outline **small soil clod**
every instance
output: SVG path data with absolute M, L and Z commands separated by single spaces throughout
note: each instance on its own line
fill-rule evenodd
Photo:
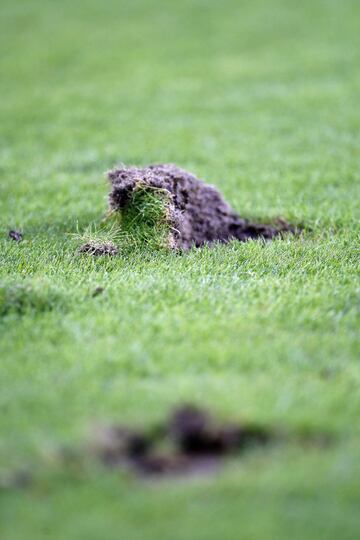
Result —
M 21 242 L 23 239 L 23 235 L 21 231 L 15 230 L 11 229 L 8 234 L 9 238 L 15 241 L 16 242 Z
M 98 287 L 96 287 L 96 288 L 93 292 L 91 296 L 94 298 L 102 294 L 105 290 L 105 288 L 100 286 Z
M 281 219 L 273 225 L 254 223 L 240 217 L 228 204 L 216 188 L 199 180 L 192 174 L 171 164 L 161 164 L 140 168 L 132 167 L 116 168 L 108 173 L 112 188 L 109 198 L 110 207 L 111 211 L 119 211 L 124 217 L 134 206 L 134 198 L 141 187 L 142 191 L 147 189 L 153 195 L 157 193 L 163 197 L 165 208 L 162 218 L 168 224 L 168 237 L 167 246 L 176 249 L 187 249 L 193 246 L 198 247 L 216 242 L 226 243 L 233 239 L 243 241 L 260 238 L 271 239 L 286 232 L 294 232 L 292 227 Z M 137 216 L 132 212 L 131 224 L 140 220 L 146 223 L 147 218 L 145 205 L 141 208 L 136 208 Z
M 79 253 L 86 253 L 95 256 L 114 256 L 118 254 L 118 248 L 112 243 L 108 242 L 102 243 L 88 242 L 79 248 Z

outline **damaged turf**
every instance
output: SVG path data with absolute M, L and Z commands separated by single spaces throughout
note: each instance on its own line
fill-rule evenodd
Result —
M 21 242 L 23 239 L 23 235 L 21 231 L 15 230 L 11 229 L 8 234 L 9 238 L 15 241 L 16 242 Z
M 193 406 L 184 406 L 174 411 L 163 424 L 147 432 L 143 431 L 135 431 L 127 427 L 115 426 L 101 429 L 98 435 L 96 443 L 96 454 L 105 465 L 111 468 L 118 467 L 128 468 L 142 475 L 154 475 L 158 476 L 207 472 L 213 471 L 227 456 L 234 455 L 251 447 L 261 446 L 267 443 L 273 438 L 273 434 L 267 429 L 251 424 L 238 425 L 234 424 L 221 424 L 215 421 L 212 416 L 203 410 Z
M 88 242 L 79 248 L 79 253 L 86 253 L 95 256 L 102 256 L 106 255 L 109 256 L 113 256 L 118 253 L 118 249 L 113 243 L 109 242 L 100 243 L 94 242 Z
M 51 456 L 51 462 L 65 467 L 69 471 L 82 474 L 93 462 L 93 458 L 112 471 L 129 471 L 141 477 L 147 478 L 186 477 L 199 474 L 210 474 L 216 472 L 227 459 L 235 460 L 248 451 L 265 447 L 271 448 L 274 444 L 285 443 L 295 443 L 302 449 L 316 447 L 322 450 L 328 447 L 335 439 L 328 433 L 306 429 L 296 432 L 286 432 L 276 427 L 267 427 L 247 422 L 237 423 L 219 422 L 205 409 L 192 405 L 184 405 L 171 412 L 162 423 L 142 429 L 117 424 L 113 425 L 99 425 L 91 439 L 91 444 L 87 443 L 79 448 L 64 447 Z M 38 475 L 29 469 L 23 468 L 0 476 L 0 488 L 25 488 L 32 485 Z
M 160 245 L 180 249 L 188 249 L 192 246 L 198 247 L 216 242 L 226 243 L 232 239 L 243 241 L 260 238 L 270 239 L 282 233 L 294 230 L 285 222 L 280 220 L 277 225 L 268 225 L 250 222 L 240 217 L 226 202 L 216 188 L 199 180 L 193 175 L 171 164 L 149 166 L 145 168 L 126 167 L 112 170 L 108 174 L 112 187 L 109 199 L 111 211 L 120 211 L 121 225 L 124 231 L 130 234 L 142 233 L 145 237 L 156 229 L 156 236 L 160 238 Z

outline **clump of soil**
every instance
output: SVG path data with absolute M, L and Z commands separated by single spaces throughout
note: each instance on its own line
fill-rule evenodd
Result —
M 100 286 L 98 286 L 93 292 L 91 296 L 94 298 L 102 294 L 105 290 L 105 288 Z
M 261 446 L 271 441 L 274 435 L 268 429 L 252 424 L 223 424 L 216 421 L 207 411 L 193 406 L 187 405 L 175 410 L 163 424 L 147 431 L 134 430 L 128 427 L 116 426 L 101 429 L 96 442 L 96 454 L 105 465 L 112 468 L 120 466 L 129 468 L 139 474 L 144 475 L 167 475 L 206 472 L 212 472 L 227 456 L 234 455 L 251 447 Z
M 192 246 L 198 247 L 216 242 L 226 243 L 233 239 L 243 241 L 260 238 L 270 239 L 285 232 L 293 231 L 292 227 L 282 220 L 274 225 L 254 223 L 240 217 L 228 204 L 216 188 L 203 182 L 190 173 L 172 164 L 162 164 L 139 168 L 133 167 L 115 168 L 108 173 L 112 188 L 109 198 L 110 208 L 114 211 L 120 211 L 123 216 L 133 208 L 134 198 L 139 188 L 148 188 L 152 195 L 157 194 L 161 197 L 165 206 L 164 211 L 161 215 L 162 222 L 166 221 L 168 228 L 168 238 L 167 245 L 172 248 L 183 249 L 188 249 Z M 148 212 L 139 208 L 136 215 L 132 219 L 131 223 L 148 220 Z M 149 205 L 152 209 L 155 205 Z
M 9 238 L 17 242 L 21 242 L 23 239 L 23 235 L 21 231 L 15 230 L 10 230 L 8 234 Z
M 87 242 L 79 248 L 79 252 L 89 254 L 95 256 L 115 256 L 118 252 L 118 248 L 113 243 L 109 242 L 100 243 L 94 242 Z

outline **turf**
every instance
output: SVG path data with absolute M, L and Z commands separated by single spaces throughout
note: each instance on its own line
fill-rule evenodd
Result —
M 358 327 L 359 240 L 359 151 L 360 145 L 358 0 L 243 0 L 169 2 L 164 0 L 56 2 L 48 0 L 1 1 L 0 200 L 0 388 L 0 477 L 25 467 L 34 471 L 35 482 L 26 488 L 0 488 L 0 538 L 5 540 L 76 539 L 178 540 L 232 538 L 353 539 L 359 537 L 360 379 Z M 102 172 L 121 162 L 142 166 L 154 162 L 174 162 L 217 186 L 235 209 L 244 217 L 267 221 L 279 216 L 307 228 L 301 236 L 267 242 L 236 243 L 191 251 L 185 254 L 131 250 L 116 257 L 94 258 L 77 252 L 80 243 L 76 235 L 105 214 L 108 188 Z M 90 461 L 82 469 L 61 467 L 56 449 L 82 445 L 94 422 L 117 420 L 141 425 L 161 419 L 169 408 L 186 400 L 211 407 L 221 419 L 246 419 L 296 433 L 310 430 L 331 433 L 335 442 L 327 448 L 286 444 L 252 452 L 210 477 L 152 483 L 104 470 Z M 25 238 L 20 244 L 6 237 L 9 229 L 22 229 Z M 105 292 L 92 295 L 101 286 Z

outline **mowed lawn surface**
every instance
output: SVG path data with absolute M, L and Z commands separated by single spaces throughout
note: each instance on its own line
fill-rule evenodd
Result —
M 360 536 L 360 379 L 358 325 L 360 106 L 359 2 L 355 0 L 271 0 L 99 1 L 1 0 L 0 44 L 0 358 L 0 536 L 2 540 L 77 539 L 175 540 L 262 539 L 354 539 Z M 124 253 L 113 259 L 77 255 L 79 242 L 73 234 L 101 218 L 107 207 L 106 169 L 119 163 L 143 165 L 154 162 L 173 162 L 217 185 L 240 215 L 268 221 L 279 216 L 307 227 L 301 236 L 268 242 L 235 243 L 183 253 Z M 296 439 L 252 452 L 230 462 L 214 476 L 152 482 L 105 470 L 89 460 L 80 468 L 62 466 L 56 454 L 61 447 L 82 447 L 96 423 L 115 421 L 142 426 L 161 420 L 172 407 L 187 401 L 210 407 L 221 419 L 247 419 L 294 434 Z M 298 444 L 296 437 L 308 431 L 331 434 L 330 447 Z M 5 485 L 13 471 L 33 470 L 34 481 L 26 490 Z M 6 237 L 11 227 L 24 231 L 24 241 L 18 244 Z M 104 287 L 103 295 L 92 296 L 96 287 Z

